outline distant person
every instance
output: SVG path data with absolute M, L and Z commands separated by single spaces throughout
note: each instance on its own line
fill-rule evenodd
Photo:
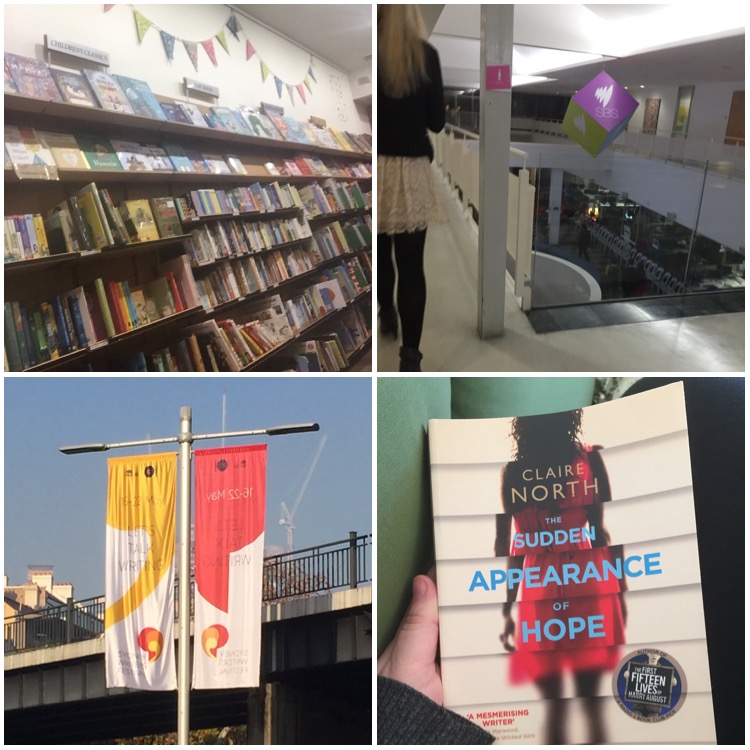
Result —
M 587 224 L 587 220 L 585 217 L 581 217 L 578 238 L 578 252 L 579 256 L 584 258 L 590 262 L 590 258 L 588 252 L 590 244 L 590 232 Z
M 425 41 L 426 33 L 418 5 L 378 5 L 378 154 L 377 239 L 378 299 L 381 334 L 397 339 L 399 316 L 402 329 L 402 345 L 400 349 L 400 371 L 421 372 L 420 346 L 426 302 L 426 285 L 423 257 L 428 223 L 445 221 L 436 183 L 430 164 L 434 154 L 426 131 L 439 132 L 446 125 L 441 70 L 437 51 Z M 396 267 L 399 272 L 395 307 Z

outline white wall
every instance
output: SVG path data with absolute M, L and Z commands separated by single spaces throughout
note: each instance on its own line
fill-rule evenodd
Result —
M 311 61 L 310 53 L 249 19 L 239 15 L 239 42 L 224 26 L 232 11 L 225 5 L 133 5 L 153 24 L 139 46 L 133 10 L 128 5 L 116 5 L 105 14 L 102 4 L 80 5 L 29 5 L 4 5 L 4 51 L 44 60 L 44 35 L 108 52 L 110 56 L 109 72 L 145 80 L 156 94 L 183 100 L 182 79 L 186 77 L 220 88 L 219 106 L 259 105 L 262 101 L 279 105 L 299 120 L 308 120 L 310 116 L 321 117 L 336 128 L 356 133 L 370 132 L 369 124 L 355 106 L 348 74 L 314 57 L 312 67 L 317 82 L 311 82 L 312 94 L 305 89 L 307 104 L 303 103 L 295 90 L 293 106 L 285 86 L 280 99 L 272 75 L 262 82 L 260 59 L 266 63 L 274 75 L 289 84 L 303 83 Z M 200 42 L 212 38 L 217 62 L 216 68 L 202 47 L 198 44 L 198 67 L 196 71 L 182 43 L 176 40 L 173 60 L 169 62 L 158 28 L 177 38 Z M 230 55 L 213 36 L 223 29 Z M 257 53 L 246 62 L 246 40 L 252 43 Z M 331 13 L 331 23 L 335 24 L 335 6 L 320 6 L 321 12 Z M 199 103 L 214 103 L 195 99 Z
M 744 91 L 746 85 L 742 82 L 696 84 L 691 107 L 688 130 L 688 139 L 701 139 L 723 143 L 733 94 L 736 91 Z M 658 123 L 658 131 L 671 132 L 674 120 L 678 94 L 678 86 L 660 86 L 628 91 L 640 103 L 631 121 L 631 128 L 641 131 L 646 100 L 650 98 L 661 99 Z M 689 81 L 684 85 L 692 85 Z

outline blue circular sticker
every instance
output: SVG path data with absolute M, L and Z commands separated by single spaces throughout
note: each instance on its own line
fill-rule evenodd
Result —
M 630 653 L 620 661 L 613 675 L 612 687 L 614 696 L 621 709 L 632 718 L 644 722 L 658 722 L 671 718 L 681 707 L 687 694 L 687 684 L 684 672 L 678 663 L 667 653 L 657 649 L 645 648 Z

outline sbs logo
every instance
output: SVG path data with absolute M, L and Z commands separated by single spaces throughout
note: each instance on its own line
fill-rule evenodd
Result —
M 578 130 L 585 136 L 586 131 L 586 127 L 585 118 L 582 114 L 577 116 L 573 118 L 573 123 Z
M 619 113 L 617 109 L 613 108 L 607 108 L 613 94 L 613 83 L 608 86 L 603 86 L 596 89 L 594 96 L 601 105 L 602 106 L 595 108 L 596 116 L 600 118 L 619 118 Z

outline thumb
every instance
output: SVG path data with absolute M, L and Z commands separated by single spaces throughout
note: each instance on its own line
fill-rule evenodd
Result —
M 412 586 L 412 599 L 401 625 L 400 631 L 397 636 L 399 650 L 403 648 L 406 653 L 411 653 L 414 661 L 424 664 L 434 663 L 437 654 L 438 634 L 438 603 L 436 586 L 432 579 L 424 575 L 419 575 L 414 578 Z

